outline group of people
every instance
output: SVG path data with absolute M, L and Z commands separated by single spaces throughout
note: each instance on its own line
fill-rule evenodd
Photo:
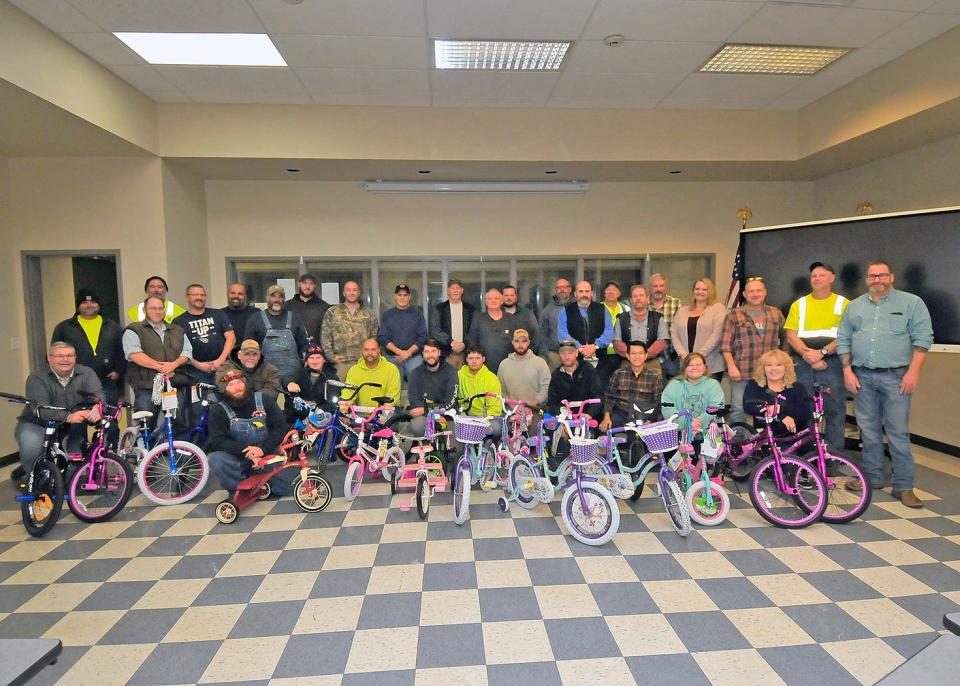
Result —
M 259 456 L 274 451 L 292 417 L 292 403 L 277 404 L 281 392 L 324 404 L 326 381 L 336 379 L 364 387 L 351 402 L 368 406 L 385 397 L 409 407 L 411 434 L 423 433 L 428 405 L 487 392 L 524 401 L 532 407 L 557 414 L 563 400 L 604 399 L 594 413 L 602 431 L 636 417 L 637 408 L 669 416 L 683 408 L 693 410 L 696 432 L 708 423 L 707 406 L 724 404 L 723 376 L 730 382 L 731 421 L 743 421 L 753 401 L 773 391 L 783 396 L 777 429 L 797 431 L 810 422 L 808 391 L 816 383 L 827 389 L 825 436 L 834 449 L 843 448 L 847 392 L 853 395 L 863 444 L 863 464 L 874 488 L 884 486 L 883 433 L 887 436 L 893 460 L 893 495 L 916 508 L 908 427 L 910 399 L 933 336 L 929 313 L 919 297 L 893 288 L 895 277 L 889 264 L 881 261 L 867 266 L 865 294 L 851 301 L 832 291 L 835 269 L 820 261 L 810 265 L 811 292 L 793 303 L 786 315 L 766 302 L 767 288 L 760 276 L 745 279 L 743 305 L 727 310 L 709 277 L 697 278 L 685 300 L 667 294 L 667 280 L 659 274 L 629 288 L 629 305 L 616 281 L 604 284 L 596 302 L 591 282 L 557 279 L 551 301 L 537 314 L 520 304 L 515 286 L 486 291 L 483 311 L 463 299 L 464 286 L 456 277 L 447 282 L 447 299 L 436 306 L 429 323 L 411 301 L 411 289 L 403 282 L 394 288 L 394 305 L 379 317 L 362 302 L 360 284 L 350 280 L 342 286 L 343 303 L 331 305 L 316 295 L 316 277 L 304 273 L 290 300 L 280 284 L 268 287 L 264 311 L 248 303 L 244 285 L 231 284 L 224 309 L 208 308 L 204 286 L 192 283 L 185 291 L 186 309 L 167 299 L 167 281 L 155 275 L 144 282 L 145 299 L 127 313 L 132 321 L 126 328 L 101 317 L 97 295 L 87 290 L 78 293 L 76 314 L 56 327 L 46 369 L 37 370 L 27 381 L 27 396 L 66 408 L 80 400 L 79 391 L 93 389 L 115 403 L 125 378 L 133 390 L 135 409 L 154 411 L 155 379 L 160 373 L 178 388 L 200 381 L 217 385 L 224 396 L 210 411 L 209 459 L 223 486 L 231 491 Z M 26 411 L 16 429 L 21 461 L 28 469 L 42 447 L 42 430 Z M 496 434 L 503 409 L 498 399 L 472 405 L 470 414 L 489 416 Z M 92 417 L 75 411 L 65 421 L 78 427 Z

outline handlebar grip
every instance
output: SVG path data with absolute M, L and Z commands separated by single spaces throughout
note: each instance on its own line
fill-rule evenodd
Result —
M 585 405 L 590 404 L 598 404 L 602 402 L 602 400 L 598 398 L 593 398 L 591 399 L 584 400 L 581 402 Z
M 0 392 L 0 396 L 9 400 L 22 403 L 26 403 L 30 401 L 26 397 L 18 395 Z

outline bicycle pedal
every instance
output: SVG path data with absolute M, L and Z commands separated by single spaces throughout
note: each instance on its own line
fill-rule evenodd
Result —
M 487 489 L 492 489 L 496 487 L 496 483 L 493 481 L 489 481 L 485 482 L 483 487 Z

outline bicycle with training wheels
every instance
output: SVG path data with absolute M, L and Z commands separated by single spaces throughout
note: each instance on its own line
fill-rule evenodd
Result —
M 454 522 L 461 526 L 469 517 L 471 484 L 478 483 L 485 490 L 493 489 L 493 484 L 481 483 L 492 479 L 495 469 L 496 452 L 489 436 L 491 428 L 491 418 L 484 416 L 476 416 L 468 414 L 474 402 L 479 399 L 486 399 L 487 393 L 481 393 L 462 399 L 460 406 L 460 413 L 453 417 L 455 438 L 463 447 L 463 454 L 455 468 L 453 480 L 453 494 Z
M 391 428 L 381 426 L 383 417 L 396 409 L 389 405 L 382 404 L 374 408 L 350 406 L 351 415 L 359 422 L 359 428 L 348 427 L 348 434 L 356 440 L 356 444 L 349 454 L 349 460 L 344 480 L 344 497 L 350 502 L 359 495 L 365 471 L 374 475 L 380 474 L 391 486 L 391 492 L 396 493 L 396 481 L 405 463 L 405 456 Z M 392 398 L 378 397 L 373 401 L 380 403 L 392 402 Z M 362 415 L 369 411 L 368 416 Z
M 35 537 L 42 537 L 50 531 L 59 519 L 65 494 L 61 468 L 65 469 L 68 459 L 67 453 L 62 449 L 60 430 L 64 425 L 63 418 L 68 413 L 68 408 L 46 405 L 19 395 L 0 392 L 0 396 L 13 403 L 27 405 L 33 415 L 44 425 L 44 439 L 42 451 L 29 473 L 24 474 L 24 480 L 15 499 L 20 503 L 22 521 L 28 534 Z
M 172 505 L 186 503 L 200 493 L 209 478 L 210 470 L 206 454 L 198 445 L 188 441 L 176 440 L 174 434 L 174 420 L 178 407 L 177 391 L 171 387 L 169 379 L 166 375 L 157 374 L 154 384 L 154 403 L 160 405 L 164 419 L 154 431 L 150 431 L 143 423 L 154 414 L 149 411 L 133 412 L 134 424 L 125 431 L 127 438 L 121 436 L 120 455 L 125 458 L 143 456 L 138 460 L 136 479 L 141 492 L 151 501 L 160 505 Z M 148 441 L 154 445 L 148 448 Z

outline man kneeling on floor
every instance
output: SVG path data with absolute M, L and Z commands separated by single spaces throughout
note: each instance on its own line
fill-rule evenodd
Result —
M 241 371 L 235 370 L 226 373 L 219 381 L 224 400 L 210 406 L 209 425 L 209 463 L 212 470 L 217 476 L 222 487 L 232 495 L 240 482 L 259 470 L 257 466 L 259 459 L 275 453 L 286 432 L 288 426 L 282 411 L 271 397 L 260 392 L 251 392 L 246 376 Z M 292 494 L 291 484 L 297 470 L 284 469 L 270 481 L 273 494 L 280 496 Z

